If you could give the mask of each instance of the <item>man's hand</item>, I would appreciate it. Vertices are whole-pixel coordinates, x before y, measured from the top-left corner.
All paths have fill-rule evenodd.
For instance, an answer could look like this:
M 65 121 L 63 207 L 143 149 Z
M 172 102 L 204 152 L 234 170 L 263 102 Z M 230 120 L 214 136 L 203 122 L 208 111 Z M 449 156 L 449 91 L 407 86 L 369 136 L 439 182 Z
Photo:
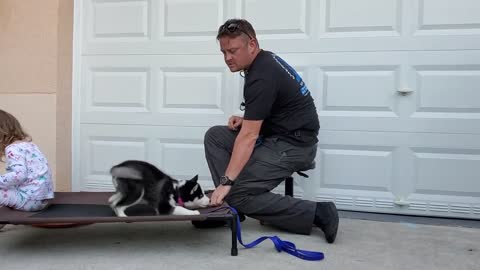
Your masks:
M 219 185 L 212 194 L 211 198 L 210 199 L 210 205 L 213 206 L 219 206 L 222 204 L 223 204 L 224 199 L 228 194 L 230 192 L 231 186 L 225 185 Z
M 232 116 L 229 118 L 228 125 L 229 129 L 236 131 L 242 125 L 243 119 L 242 117 L 238 116 Z

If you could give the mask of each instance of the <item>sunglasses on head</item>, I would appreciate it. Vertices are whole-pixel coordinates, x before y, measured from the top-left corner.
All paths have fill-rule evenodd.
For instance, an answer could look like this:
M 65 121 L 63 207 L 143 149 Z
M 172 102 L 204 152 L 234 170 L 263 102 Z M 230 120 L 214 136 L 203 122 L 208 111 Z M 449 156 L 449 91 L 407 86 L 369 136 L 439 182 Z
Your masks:
M 251 39 L 253 38 L 246 32 L 247 31 L 242 30 L 238 24 L 236 23 L 231 23 L 227 25 L 225 25 L 223 26 L 221 31 L 222 33 L 226 33 L 228 31 L 230 33 L 234 33 L 238 31 L 239 31 L 245 34 Z

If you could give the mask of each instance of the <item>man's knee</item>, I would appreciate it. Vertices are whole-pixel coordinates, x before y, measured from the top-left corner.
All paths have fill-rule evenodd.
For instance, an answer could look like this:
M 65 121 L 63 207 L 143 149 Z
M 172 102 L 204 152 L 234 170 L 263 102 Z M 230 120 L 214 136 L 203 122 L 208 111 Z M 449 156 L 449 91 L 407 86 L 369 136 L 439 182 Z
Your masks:
M 244 212 L 246 211 L 245 207 L 247 199 L 246 198 L 242 198 L 235 196 L 230 196 L 226 198 L 226 202 L 227 202 L 229 206 L 233 207 L 239 211 L 245 214 L 248 214 Z
M 232 189 L 226 198 L 227 203 L 232 207 L 236 208 L 239 211 L 245 214 L 249 214 L 248 211 L 248 204 L 251 197 L 248 192 L 240 192 L 235 189 L 234 185 Z
M 204 139 L 205 144 L 207 144 L 209 142 L 215 141 L 215 139 L 219 138 L 221 133 L 225 132 L 226 126 L 222 126 L 218 125 L 216 126 L 210 127 L 205 134 Z
M 205 134 L 204 139 L 204 146 L 206 152 L 214 152 L 218 148 L 226 149 L 231 152 L 237 135 L 234 131 L 230 130 L 227 126 L 214 126 L 209 128 Z

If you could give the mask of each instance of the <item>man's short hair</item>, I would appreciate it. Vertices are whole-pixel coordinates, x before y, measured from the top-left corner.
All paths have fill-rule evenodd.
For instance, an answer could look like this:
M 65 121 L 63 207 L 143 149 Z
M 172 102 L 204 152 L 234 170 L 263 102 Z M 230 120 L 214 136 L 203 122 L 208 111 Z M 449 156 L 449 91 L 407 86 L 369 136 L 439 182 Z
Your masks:
M 217 40 L 218 40 L 223 37 L 227 37 L 234 38 L 244 34 L 250 38 L 251 39 L 256 39 L 256 35 L 255 31 L 253 27 L 247 20 L 243 19 L 228 19 L 224 24 L 219 27 L 217 36 Z

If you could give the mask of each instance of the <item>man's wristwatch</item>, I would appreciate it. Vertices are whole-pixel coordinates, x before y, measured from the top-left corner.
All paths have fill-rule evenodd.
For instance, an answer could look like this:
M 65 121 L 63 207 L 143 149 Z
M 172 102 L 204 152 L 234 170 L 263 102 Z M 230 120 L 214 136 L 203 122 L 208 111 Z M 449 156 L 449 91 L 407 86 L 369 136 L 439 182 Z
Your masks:
M 233 182 L 228 176 L 221 176 L 220 179 L 220 184 L 226 186 L 232 186 L 234 184 L 234 180 Z

